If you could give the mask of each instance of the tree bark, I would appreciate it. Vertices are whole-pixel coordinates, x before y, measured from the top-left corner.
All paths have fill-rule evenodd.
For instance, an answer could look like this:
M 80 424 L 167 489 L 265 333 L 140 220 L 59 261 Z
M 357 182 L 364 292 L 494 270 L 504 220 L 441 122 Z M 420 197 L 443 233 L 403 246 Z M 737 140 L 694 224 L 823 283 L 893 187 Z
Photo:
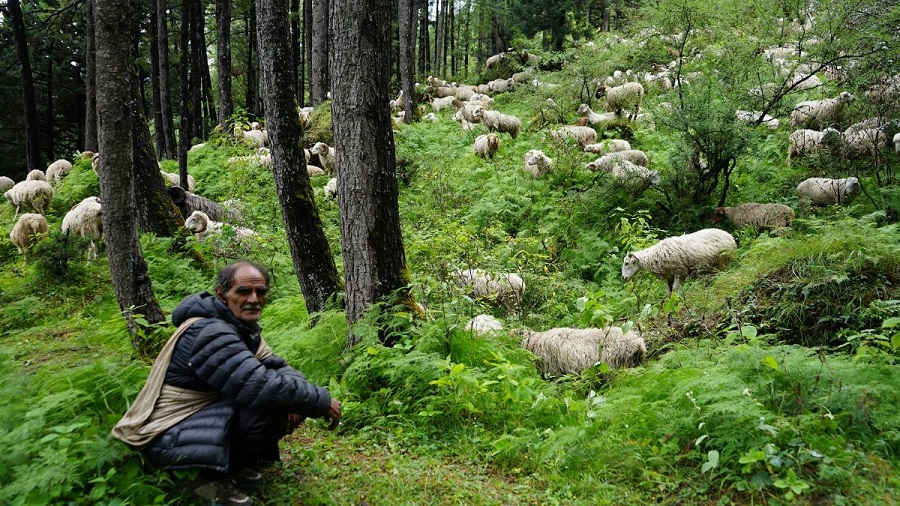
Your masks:
M 436 13 L 434 37 L 434 46 L 432 68 L 436 76 L 443 78 L 444 74 L 442 66 L 441 67 L 442 55 L 444 26 L 443 19 L 443 10 L 447 0 L 436 0 Z
M 47 64 L 47 70 L 46 85 L 47 89 L 46 120 L 46 134 L 47 144 L 45 153 L 48 159 L 55 160 L 56 145 L 55 134 L 54 92 L 54 62 L 52 57 L 53 53 L 54 42 L 51 38 L 49 45 Z
M 100 159 L 100 196 L 103 208 L 102 223 L 113 288 L 132 340 L 134 350 L 140 350 L 143 346 L 139 331 L 140 326 L 135 317 L 141 313 L 149 323 L 162 322 L 165 318 L 153 294 L 151 283 L 141 251 L 134 219 L 135 209 L 132 181 L 133 142 L 132 135 L 132 112 L 136 106 L 133 99 L 130 71 L 133 60 L 130 53 L 129 18 L 138 8 L 133 0 L 96 0 L 95 7 L 97 62 L 97 106 L 99 151 L 104 154 Z
M 345 269 L 348 334 L 347 345 L 352 346 L 359 341 L 352 333 L 352 327 L 369 305 L 408 286 L 409 280 L 400 228 L 393 131 L 391 127 L 388 92 L 390 65 L 391 0 L 333 0 L 332 18 L 335 26 L 342 29 L 334 31 L 331 65 L 332 109 L 336 150 L 339 155 L 337 175 L 343 257 Z M 407 301 L 409 294 L 407 289 L 402 296 Z
M 256 17 L 255 6 L 256 0 L 250 0 L 250 10 L 248 14 L 247 27 L 248 43 L 247 76 L 247 80 L 245 100 L 245 106 L 250 120 L 255 121 L 259 112 L 257 105 L 258 95 L 258 81 L 257 54 L 258 46 L 257 42 Z
M 428 75 L 429 69 L 429 28 L 428 30 L 429 22 L 428 12 L 429 6 L 429 0 L 418 0 L 420 4 L 419 7 L 419 37 L 418 60 L 418 69 L 419 75 L 423 78 Z
M 296 95 L 297 106 L 303 104 L 305 91 L 304 78 L 304 61 L 301 41 L 303 37 L 300 0 L 291 0 L 290 4 L 290 25 L 292 64 L 292 79 L 297 96 Z
M 95 82 L 96 65 L 94 19 L 93 20 L 94 0 L 86 0 L 85 5 L 85 40 L 86 46 L 85 55 L 85 137 L 83 150 L 98 152 Z
M 232 5 L 230 0 L 216 0 L 217 48 L 217 74 L 219 102 L 218 123 L 225 131 L 229 130 L 228 125 L 229 118 L 234 114 L 234 105 L 232 92 L 231 31 Z
M 310 76 L 309 75 L 312 106 L 317 106 L 325 101 L 329 86 L 329 51 L 330 29 L 329 0 L 312 0 L 312 46 Z
M 289 20 L 289 0 L 257 0 L 259 55 L 262 77 L 262 96 L 266 112 L 276 186 L 294 267 L 310 314 L 323 310 L 341 289 L 340 278 L 321 222 L 307 171 L 302 144 L 302 132 L 295 99 L 292 69 L 283 64 L 291 60 Z
M 309 85 L 309 100 L 304 92 L 301 96 L 300 105 L 312 104 L 311 96 L 312 80 L 312 26 L 312 0 L 303 0 L 303 11 L 304 53 L 305 63 L 304 65 L 307 77 L 307 81 Z
M 41 161 L 38 132 L 38 121 L 32 69 L 30 61 L 24 17 L 19 0 L 7 0 L 7 9 L 3 11 L 8 14 L 13 30 L 20 67 L 23 91 L 23 101 L 25 117 L 25 139 L 27 171 L 44 168 Z
M 204 124 L 204 115 L 203 102 L 204 90 L 202 78 L 201 61 L 207 61 L 205 49 L 201 44 L 202 23 L 200 5 L 202 0 L 183 0 L 183 4 L 189 9 L 190 20 L 189 27 L 190 46 L 189 59 L 190 65 L 188 90 L 192 103 L 192 131 L 188 144 L 192 143 L 194 139 L 205 139 Z
M 412 123 L 415 103 L 414 69 L 415 23 L 416 19 L 415 0 L 399 0 L 398 6 L 399 44 L 399 62 L 401 87 L 404 94 L 404 122 L 408 124 Z
M 205 2 L 201 0 L 197 0 L 195 7 L 195 19 L 197 38 L 196 37 L 198 57 L 197 60 L 199 67 L 199 79 L 202 103 L 202 107 L 204 112 L 199 139 L 206 139 L 214 124 L 218 121 L 212 89 L 211 75 L 207 53 L 207 46 L 205 32 Z
M 190 30 L 191 22 L 191 10 L 189 1 L 185 0 L 182 4 L 180 36 L 181 45 L 180 49 L 181 53 L 179 68 L 179 78 L 181 91 L 180 96 L 180 111 L 178 155 L 180 186 L 188 191 L 187 168 L 187 152 L 190 146 L 196 110 L 192 110 L 192 102 L 190 98 L 191 87 L 189 78 L 192 58 Z
M 160 96 L 163 129 L 162 133 L 164 150 L 160 153 L 160 158 L 171 159 L 176 159 L 177 153 L 170 86 L 168 28 L 168 22 L 166 0 L 156 0 L 157 16 L 157 31 L 159 58 Z
M 153 118 L 154 128 L 154 144 L 156 148 L 156 155 L 158 159 L 162 158 L 165 151 L 163 117 L 161 101 L 159 66 L 159 52 L 157 27 L 158 23 L 158 16 L 155 7 L 150 11 L 150 31 L 151 81 Z

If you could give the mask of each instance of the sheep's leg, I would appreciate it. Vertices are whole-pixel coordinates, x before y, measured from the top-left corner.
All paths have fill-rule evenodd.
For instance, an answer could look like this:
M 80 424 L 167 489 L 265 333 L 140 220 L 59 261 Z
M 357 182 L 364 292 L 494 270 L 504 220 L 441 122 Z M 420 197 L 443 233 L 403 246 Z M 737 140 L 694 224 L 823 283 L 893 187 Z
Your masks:
M 672 282 L 672 285 L 670 291 L 670 295 L 672 291 L 677 292 L 681 289 L 680 288 L 681 280 L 679 276 L 675 276 Z

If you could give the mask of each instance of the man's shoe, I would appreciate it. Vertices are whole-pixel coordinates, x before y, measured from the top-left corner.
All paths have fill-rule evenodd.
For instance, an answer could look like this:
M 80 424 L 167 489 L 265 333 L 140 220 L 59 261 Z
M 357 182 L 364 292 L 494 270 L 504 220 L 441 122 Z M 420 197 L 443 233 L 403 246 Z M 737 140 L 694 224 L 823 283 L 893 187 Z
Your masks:
M 192 491 L 195 495 L 219 505 L 226 506 L 248 506 L 252 504 L 252 499 L 246 494 L 236 488 L 230 479 L 225 479 L 208 482 L 193 488 Z
M 232 482 L 238 486 L 253 487 L 261 486 L 265 481 L 265 476 L 257 467 L 249 467 L 233 473 L 230 476 Z

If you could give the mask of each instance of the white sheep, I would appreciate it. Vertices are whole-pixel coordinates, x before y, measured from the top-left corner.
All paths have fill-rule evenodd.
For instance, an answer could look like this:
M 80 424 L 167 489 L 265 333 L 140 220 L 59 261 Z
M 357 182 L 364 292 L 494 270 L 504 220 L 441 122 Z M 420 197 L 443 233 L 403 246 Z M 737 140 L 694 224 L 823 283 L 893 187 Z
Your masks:
M 35 181 L 40 181 L 47 182 L 47 178 L 44 172 L 38 169 L 34 169 L 27 174 L 26 180 Z
M 878 161 L 879 155 L 886 145 L 887 141 L 886 134 L 881 130 L 877 128 L 864 128 L 860 129 L 847 129 L 841 136 L 841 143 L 844 156 L 849 159 L 853 159 L 865 157 L 870 157 Z
M 611 172 L 616 165 L 623 161 L 627 161 L 639 166 L 645 167 L 649 165 L 649 160 L 646 154 L 640 150 L 626 150 L 609 153 L 600 157 L 594 161 L 588 163 L 585 167 L 589 170 L 596 171 Z
M 652 185 L 659 186 L 662 181 L 658 172 L 637 164 L 631 162 L 625 159 L 619 159 L 612 167 L 609 173 L 615 179 L 623 182 L 632 189 L 636 191 L 644 191 Z
M 0 192 L 4 193 L 9 190 L 15 186 L 15 181 L 10 178 L 6 176 L 0 176 Z
M 203 239 L 211 234 L 217 234 L 221 233 L 224 227 L 225 223 L 211 220 L 204 212 L 198 210 L 193 212 L 185 221 L 184 227 L 193 233 L 199 239 Z M 257 237 L 257 233 L 250 229 L 237 226 L 233 227 L 237 240 L 242 241 L 250 238 Z
M 651 247 L 638 251 L 629 253 L 625 256 L 622 267 L 622 281 L 628 281 L 641 270 L 647 270 L 666 282 L 667 286 L 666 297 L 679 290 L 682 281 L 694 272 L 711 268 L 724 268 L 730 261 L 732 251 L 736 250 L 735 240 L 729 233 L 718 229 L 710 228 L 679 236 L 665 238 Z
M 10 239 L 17 248 L 20 254 L 25 255 L 28 249 L 42 239 L 48 232 L 48 223 L 46 219 L 43 215 L 34 213 L 26 213 L 21 215 L 9 234 Z
M 803 129 L 796 130 L 789 135 L 789 142 L 788 165 L 793 158 L 801 157 L 816 152 L 822 152 L 839 147 L 841 142 L 841 133 L 835 129 L 829 127 L 822 131 Z
M 466 288 L 473 297 L 493 299 L 500 303 L 508 312 L 513 312 L 519 308 L 522 300 L 525 288 L 524 280 L 517 273 L 491 273 L 478 269 L 468 269 L 455 272 L 455 283 L 461 288 Z
M 233 132 L 235 137 L 245 143 L 257 148 L 266 146 L 268 142 L 268 136 L 266 132 L 258 128 L 258 123 L 256 123 L 257 128 L 246 131 L 238 125 L 236 125 Z
M 583 126 L 565 125 L 550 131 L 550 135 L 554 140 L 561 141 L 568 138 L 572 138 L 583 147 L 595 143 L 597 134 L 595 130 L 588 126 Z
M 502 60 L 506 58 L 506 52 L 502 52 L 491 56 L 486 59 L 485 66 L 485 70 L 489 69 L 494 66 L 499 64 Z
M 896 133 L 893 138 L 893 142 L 895 147 L 895 152 L 896 152 L 900 153 L 900 133 Z
M 62 159 L 58 159 L 49 165 L 46 170 L 46 175 L 48 182 L 52 185 L 56 185 L 66 176 L 71 172 L 72 165 L 68 160 Z
M 517 137 L 521 129 L 521 121 L 518 117 L 501 113 L 497 111 L 486 110 L 482 109 L 481 123 L 488 127 L 490 132 L 502 132 L 509 133 L 514 140 Z
M 333 199 L 337 197 L 337 178 L 332 177 L 326 184 L 323 188 L 323 192 L 325 197 L 329 199 Z
M 762 118 L 761 123 L 766 125 L 769 129 L 774 130 L 778 129 L 780 122 L 778 119 L 758 111 L 735 110 L 735 117 L 740 121 L 751 123 L 755 123 Z
M 465 326 L 465 330 L 472 333 L 477 336 L 482 336 L 500 332 L 503 330 L 502 324 L 493 316 L 485 314 L 479 314 L 468 321 Z
M 797 186 L 797 192 L 801 199 L 809 200 L 813 205 L 820 206 L 826 206 L 836 204 L 848 204 L 857 196 L 861 193 L 861 186 L 857 177 L 851 177 L 839 179 L 823 178 L 813 177 L 805 180 Z
M 306 164 L 308 176 L 312 177 L 316 177 L 326 175 L 325 170 L 320 167 L 310 164 Z
M 496 79 L 487 83 L 488 85 L 488 90 L 494 93 L 500 93 L 509 91 L 514 88 L 515 84 L 512 78 L 506 79 Z
M 171 173 L 161 170 L 160 169 L 160 173 L 165 183 L 169 186 L 180 186 L 180 178 L 179 174 Z M 192 192 L 193 194 L 195 187 L 195 181 L 194 177 L 189 174 L 188 177 L 188 186 L 187 191 Z
M 475 139 L 474 146 L 474 150 L 475 154 L 483 158 L 492 159 L 499 149 L 499 139 L 497 135 L 493 133 L 485 134 L 480 135 Z
M 598 124 L 608 122 L 613 120 L 617 117 L 614 112 L 606 112 L 602 114 L 595 113 L 587 104 L 582 103 L 577 110 L 578 115 L 587 119 L 588 123 L 593 124 Z
M 102 225 L 101 216 L 102 210 L 99 197 L 93 196 L 89 196 L 73 206 L 65 215 L 62 222 L 61 230 L 64 234 L 75 233 L 90 241 L 87 252 L 87 259 L 90 264 L 97 256 L 97 244 L 102 238 Z
M 16 209 L 15 216 L 23 206 L 40 214 L 44 214 L 48 208 L 54 192 L 51 185 L 45 181 L 31 180 L 25 180 L 16 184 L 4 194 L 7 199 Z
M 741 228 L 749 224 L 758 230 L 768 229 L 775 230 L 790 226 L 795 216 L 794 211 L 786 205 L 774 203 L 769 204 L 745 203 L 734 207 L 718 207 L 713 212 L 711 221 L 715 224 L 727 219 L 732 221 L 736 227 Z
M 439 121 L 439 119 L 435 114 L 434 112 L 430 112 L 423 116 L 422 119 L 424 121 L 435 122 Z
M 472 123 L 477 123 L 481 121 L 485 109 L 481 106 L 475 104 L 463 103 L 454 115 L 452 120 L 459 122 L 464 130 L 472 130 Z
M 492 108 L 494 104 L 494 99 L 487 95 L 480 93 L 475 92 L 466 101 L 465 103 L 476 105 L 480 105 L 486 109 Z
M 584 152 L 595 153 L 602 155 L 622 151 L 631 150 L 632 148 L 628 141 L 619 139 L 606 139 L 598 143 L 590 144 L 584 146 Z
M 321 162 L 322 168 L 326 170 L 329 174 L 334 174 L 336 169 L 336 152 L 334 147 L 331 147 L 322 142 L 318 142 L 310 148 L 310 154 L 314 155 L 318 155 Z
M 611 369 L 623 368 L 636 366 L 643 362 L 647 351 L 645 341 L 636 329 L 623 334 L 621 327 L 612 327 L 579 329 L 571 328 L 555 328 L 542 332 L 525 331 L 521 346 L 538 357 L 538 367 L 545 377 L 554 377 L 569 374 L 577 374 L 599 363 L 604 363 Z
M 453 105 L 454 101 L 458 100 L 455 96 L 452 95 L 444 97 L 431 98 L 430 102 L 434 112 L 438 112 L 443 109 L 451 107 Z
M 305 107 L 299 108 L 298 106 L 298 114 L 302 128 L 305 129 L 310 127 L 312 123 L 312 113 L 314 109 L 313 107 Z
M 842 120 L 846 107 L 854 101 L 855 97 L 851 94 L 847 92 L 842 92 L 835 98 L 807 101 L 803 101 L 794 106 L 790 116 L 791 122 L 791 127 L 796 128 L 796 127 L 810 124 L 818 126 L 838 123 Z
M 616 116 L 621 116 L 624 110 L 633 110 L 631 119 L 635 119 L 640 109 L 640 105 L 644 92 L 644 88 L 640 83 L 634 82 L 629 82 L 619 86 L 611 87 L 600 87 L 597 92 L 598 98 L 605 95 L 606 101 L 606 110 L 615 112 Z
M 524 157 L 524 170 L 534 178 L 539 178 L 553 170 L 553 159 L 548 157 L 540 150 L 529 150 Z

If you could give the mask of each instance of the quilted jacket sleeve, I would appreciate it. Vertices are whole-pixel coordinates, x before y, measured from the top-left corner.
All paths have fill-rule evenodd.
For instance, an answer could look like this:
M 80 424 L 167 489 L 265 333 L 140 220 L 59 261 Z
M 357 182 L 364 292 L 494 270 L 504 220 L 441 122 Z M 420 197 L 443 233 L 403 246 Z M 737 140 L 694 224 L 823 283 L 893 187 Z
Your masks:
M 309 383 L 301 373 L 286 365 L 277 369 L 268 367 L 256 358 L 230 325 L 219 321 L 212 321 L 201 329 L 191 351 L 190 364 L 198 379 L 205 382 L 213 389 L 233 398 L 238 405 L 262 411 L 299 413 L 309 417 L 324 417 L 329 413 L 330 395 L 326 389 Z

